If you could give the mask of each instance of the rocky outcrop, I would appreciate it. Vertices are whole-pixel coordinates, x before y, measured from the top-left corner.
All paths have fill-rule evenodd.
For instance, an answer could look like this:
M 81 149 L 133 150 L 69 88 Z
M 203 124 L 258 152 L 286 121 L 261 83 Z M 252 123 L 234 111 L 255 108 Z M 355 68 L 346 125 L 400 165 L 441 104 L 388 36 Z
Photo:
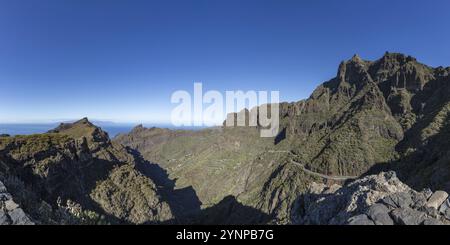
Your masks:
M 64 124 L 46 134 L 0 138 L 0 177 L 8 181 L 4 184 L 10 184 L 21 199 L 26 209 L 42 223 L 60 222 L 57 213 L 59 209 L 67 203 L 74 203 L 81 212 L 89 211 L 90 216 L 105 217 L 109 223 L 125 223 L 138 224 L 164 222 L 173 218 L 169 205 L 163 200 L 155 183 L 138 168 L 143 163 L 121 145 L 110 141 L 108 134 L 91 123 L 86 118 L 74 123 Z M 41 211 L 41 205 L 48 206 L 45 216 Z
M 2 182 L 0 182 L 0 225 L 35 225 L 28 216 L 13 199 L 11 194 L 7 192 L 6 188 Z
M 419 192 L 415 191 L 400 181 L 394 172 L 381 172 L 383 173 L 362 178 L 342 187 L 335 185 L 331 186 L 327 186 L 323 184 L 312 183 L 308 192 L 301 197 L 296 203 L 295 208 L 298 212 L 294 218 L 294 222 L 298 224 L 343 225 L 433 225 L 450 224 L 450 212 L 448 194 L 442 191 L 433 192 L 428 189 Z

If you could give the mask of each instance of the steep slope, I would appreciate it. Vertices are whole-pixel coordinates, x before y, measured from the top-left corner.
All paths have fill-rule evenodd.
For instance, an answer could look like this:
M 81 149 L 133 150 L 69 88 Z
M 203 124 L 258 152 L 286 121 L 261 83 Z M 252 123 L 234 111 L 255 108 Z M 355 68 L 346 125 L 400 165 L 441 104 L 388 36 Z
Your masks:
M 315 90 L 311 97 L 307 100 L 289 104 L 282 104 L 282 124 L 286 131 L 286 137 L 293 141 L 293 151 L 297 153 L 299 162 L 303 162 L 311 169 L 332 175 L 357 175 L 365 172 L 370 169 L 373 165 L 390 162 L 403 158 L 407 150 L 409 144 L 417 145 L 419 141 L 427 142 L 432 133 L 428 135 L 424 134 L 422 139 L 417 139 L 420 130 L 430 127 L 435 128 L 426 130 L 433 131 L 437 127 L 445 130 L 446 113 L 449 100 L 448 92 L 449 78 L 448 74 L 449 68 L 432 68 L 422 64 L 412 57 L 399 54 L 386 53 L 382 58 L 374 62 L 364 61 L 357 56 L 341 64 L 338 71 L 337 77 L 325 83 Z M 413 163 L 417 161 L 408 161 Z
M 397 145 L 396 149 L 401 156 L 395 164 L 394 169 L 400 173 L 400 177 L 409 184 L 418 189 L 429 187 L 435 189 L 442 189 L 450 192 L 450 132 L 450 82 L 449 69 L 439 68 L 435 70 L 435 79 L 427 83 L 422 91 L 412 98 L 412 104 L 418 109 L 413 110 L 417 122 L 410 127 L 405 133 L 404 139 Z
M 62 208 L 78 211 L 74 216 L 82 216 L 80 221 L 93 222 L 100 222 L 151 223 L 173 219 L 169 205 L 162 200 L 153 181 L 138 170 L 139 162 L 124 147 L 109 140 L 107 133 L 92 124 L 86 118 L 71 124 L 63 124 L 46 134 L 0 138 L 0 171 L 6 185 L 16 192 L 25 209 L 37 220 L 43 223 L 62 222 L 58 210 Z M 45 206 L 46 212 L 41 211 Z

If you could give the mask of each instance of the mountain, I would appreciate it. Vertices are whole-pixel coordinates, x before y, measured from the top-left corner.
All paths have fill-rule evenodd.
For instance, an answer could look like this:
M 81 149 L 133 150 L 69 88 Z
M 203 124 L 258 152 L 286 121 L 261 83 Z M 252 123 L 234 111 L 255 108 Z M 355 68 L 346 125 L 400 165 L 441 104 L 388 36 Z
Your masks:
M 19 202 L 32 218 L 38 222 L 46 224 L 68 222 L 91 223 L 133 223 L 137 224 L 158 222 L 173 219 L 169 205 L 161 199 L 155 183 L 138 170 L 139 161 L 122 146 L 110 141 L 108 134 L 85 119 L 73 123 L 63 124 L 45 134 L 0 138 L 0 177 L 11 192 L 15 201 Z
M 413 57 L 396 53 L 387 53 L 376 61 L 366 61 L 356 55 L 340 64 L 336 76 L 318 87 L 308 99 L 293 103 L 280 103 L 280 134 L 274 139 L 263 139 L 258 136 L 259 127 L 224 127 L 193 132 L 185 132 L 138 127 L 128 134 L 117 137 L 113 140 L 139 151 L 145 159 L 166 169 L 168 176 L 176 181 L 176 188 L 193 187 L 204 208 L 218 203 L 228 196 L 233 196 L 239 202 L 268 216 L 268 220 L 261 220 L 259 215 L 252 222 L 291 223 L 295 214 L 292 207 L 299 195 L 306 192 L 310 183 L 316 181 L 329 184 L 338 183 L 383 170 L 395 170 L 403 181 L 415 188 L 449 189 L 448 140 L 450 69 L 441 67 L 433 68 L 420 63 Z M 232 223 L 243 223 L 243 219 L 236 218 Z M 248 109 L 240 112 L 248 114 Z
M 450 68 L 431 67 L 421 63 L 411 56 L 395 53 L 387 53 L 376 61 L 367 61 L 356 55 L 340 64 L 336 76 L 318 87 L 308 99 L 292 103 L 280 103 L 280 132 L 275 138 L 261 138 L 259 126 L 227 127 L 214 127 L 196 131 L 135 127 L 130 133 L 118 135 L 111 140 L 108 134 L 85 118 L 73 123 L 64 123 L 45 134 L 12 137 L 5 135 L 0 136 L 0 180 L 6 187 L 9 199 L 18 205 L 31 222 L 38 224 L 339 224 L 373 224 L 385 222 L 391 224 L 447 224 L 446 193 L 450 191 L 450 131 Z M 7 223 L 14 223 L 10 214 L 2 210 L 7 218 Z M 246 115 L 259 107 L 236 112 Z
M 407 182 L 418 188 L 430 186 L 435 189 L 450 189 L 450 176 L 446 166 L 449 160 L 448 156 L 449 116 L 450 67 L 445 68 L 441 67 L 433 68 L 419 62 L 413 57 L 397 53 L 386 53 L 381 59 L 374 61 L 365 61 L 356 55 L 351 59 L 340 64 L 336 77 L 324 83 L 315 90 L 309 99 L 293 103 L 280 103 L 280 111 L 283 139 L 290 142 L 290 149 L 296 156 L 296 160 L 306 165 L 308 169 L 330 175 L 360 175 L 367 172 L 383 169 L 393 169 L 399 172 L 401 177 Z

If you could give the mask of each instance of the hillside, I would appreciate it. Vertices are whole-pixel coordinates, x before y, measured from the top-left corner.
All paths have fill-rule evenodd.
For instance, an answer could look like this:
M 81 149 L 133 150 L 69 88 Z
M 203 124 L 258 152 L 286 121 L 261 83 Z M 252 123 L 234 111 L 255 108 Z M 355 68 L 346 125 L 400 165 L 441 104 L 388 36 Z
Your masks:
M 110 141 L 107 133 L 92 124 L 86 118 L 71 124 L 63 124 L 46 134 L 0 138 L 0 177 L 11 192 L 15 199 L 37 223 L 47 224 L 58 223 L 134 223 L 138 224 L 158 222 L 173 219 L 170 208 L 160 197 L 156 186 L 153 181 L 137 170 L 139 163 L 124 147 Z

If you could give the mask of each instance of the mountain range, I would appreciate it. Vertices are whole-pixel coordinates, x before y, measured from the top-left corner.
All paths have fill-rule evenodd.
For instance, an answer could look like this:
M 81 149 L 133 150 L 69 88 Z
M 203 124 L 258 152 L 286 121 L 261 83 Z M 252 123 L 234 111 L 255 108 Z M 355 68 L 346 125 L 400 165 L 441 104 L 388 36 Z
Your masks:
M 4 134 L 0 138 L 0 178 L 9 194 L 33 223 L 40 224 L 311 224 L 360 224 L 377 223 L 373 212 L 381 210 L 396 224 L 446 223 L 446 196 L 442 193 L 450 191 L 450 68 L 428 66 L 419 62 L 413 57 L 397 53 L 386 53 L 383 57 L 374 61 L 367 61 L 356 55 L 340 64 L 336 76 L 318 87 L 308 99 L 292 103 L 280 103 L 280 132 L 275 138 L 260 138 L 260 127 L 216 127 L 199 130 L 177 130 L 137 126 L 130 132 L 110 139 L 108 134 L 85 118 L 73 123 L 64 123 L 45 134 L 10 137 Z M 331 209 L 321 208 L 329 200 L 341 200 L 342 193 L 354 193 L 367 198 L 373 192 L 386 194 L 375 195 L 373 200 L 343 202 L 342 206 Z M 389 206 L 385 198 L 404 200 L 405 194 L 397 193 L 408 193 L 410 199 L 421 200 L 422 204 L 406 201 L 397 206 Z M 413 212 L 425 207 L 432 207 L 439 212 L 428 211 L 418 214 Z M 372 206 L 384 200 L 385 205 L 369 212 Z M 439 194 L 438 202 L 429 192 Z M 3 206 L 3 213 L 9 214 Z M 417 222 L 410 222 L 413 216 Z

